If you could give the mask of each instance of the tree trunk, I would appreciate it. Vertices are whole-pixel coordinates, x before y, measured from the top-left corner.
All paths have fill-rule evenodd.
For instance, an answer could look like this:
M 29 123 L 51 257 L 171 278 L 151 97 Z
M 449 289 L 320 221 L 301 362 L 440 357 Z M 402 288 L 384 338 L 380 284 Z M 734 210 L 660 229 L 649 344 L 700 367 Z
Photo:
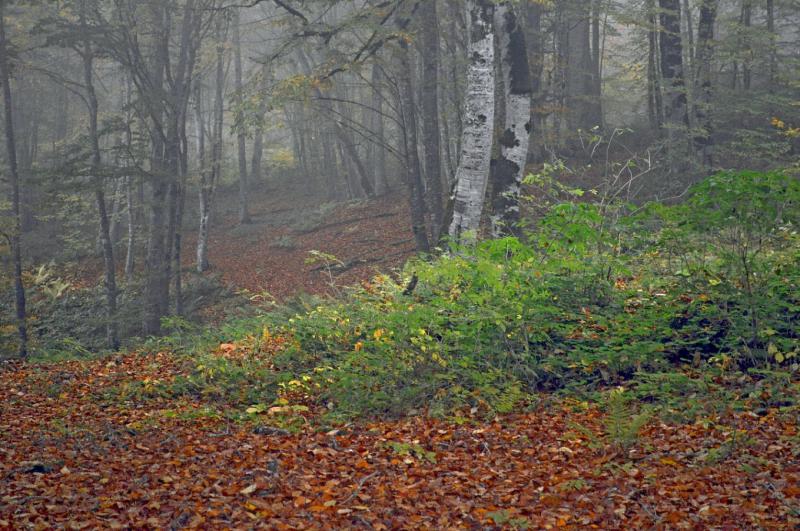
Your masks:
M 742 62 L 742 82 L 744 91 L 750 91 L 752 80 L 752 73 L 751 62 L 753 53 L 750 33 L 750 29 L 752 25 L 752 0 L 742 0 L 742 23 L 744 30 L 746 41 L 746 45 L 744 51 L 745 56 Z
M 313 90 L 315 96 L 330 118 L 333 131 L 337 140 L 347 159 L 354 167 L 358 175 L 360 185 L 367 197 L 375 197 L 375 192 L 374 187 L 356 147 L 354 139 L 350 132 L 339 120 L 333 104 L 330 99 L 325 97 L 320 89 L 315 86 Z M 313 71 L 312 67 L 305 53 L 302 49 L 298 49 L 297 55 L 300 60 L 301 64 L 307 75 L 312 75 Z
M 239 224 L 247 224 L 251 222 L 250 218 L 248 200 L 249 193 L 246 150 L 246 133 L 243 123 L 239 123 L 237 129 L 237 144 L 239 179 Z M 242 113 L 243 93 L 243 74 L 241 48 L 240 27 L 239 10 L 234 8 L 233 33 L 235 90 L 234 99 L 237 114 Z
M 379 197 L 388 191 L 387 176 L 385 140 L 384 121 L 383 113 L 384 107 L 383 95 L 381 91 L 383 80 L 382 67 L 378 64 L 374 64 L 372 68 L 370 86 L 372 100 L 370 116 L 370 132 L 376 140 L 369 145 L 368 162 L 374 173 L 375 193 Z
M 216 182 L 221 171 L 223 121 L 224 117 L 224 39 L 220 20 L 218 20 L 216 30 L 217 44 L 216 53 L 215 95 L 213 109 L 213 114 L 211 168 L 209 173 L 208 165 L 203 164 L 200 174 L 201 179 L 199 195 L 200 211 L 199 229 L 197 245 L 197 271 L 201 273 L 209 270 L 208 249 L 208 243 L 211 215 Z M 198 89 L 195 99 L 196 109 L 196 121 L 201 129 L 203 128 L 202 95 Z M 204 142 L 198 148 L 205 151 Z M 205 135 L 201 134 L 200 139 L 204 141 Z M 206 158 L 203 154 L 201 161 Z
M 524 33 L 518 23 L 514 8 L 506 4 L 496 6 L 495 17 L 495 27 L 499 37 L 505 106 L 503 132 L 498 140 L 500 147 L 500 154 L 494 165 L 492 173 L 492 235 L 498 237 L 507 234 L 519 234 L 518 227 L 520 219 L 519 199 L 528 150 L 530 130 L 530 114 L 532 86 Z
M 712 83 L 712 69 L 714 30 L 718 0 L 702 0 L 700 8 L 697 37 L 695 64 L 695 74 L 696 94 L 694 99 L 695 133 L 693 140 L 696 153 L 703 167 L 708 170 L 713 166 L 713 126 L 711 114 L 711 108 L 713 96 Z
M 449 235 L 456 241 L 476 238 L 480 224 L 490 168 L 493 136 L 495 98 L 494 37 L 493 18 L 495 5 L 489 0 L 470 0 L 468 4 L 470 16 L 470 41 L 468 48 L 469 63 L 467 77 L 466 100 L 460 158 L 455 180 L 455 189 Z
M 526 22 L 524 28 L 527 33 L 525 40 L 527 45 L 531 76 L 531 113 L 530 118 L 531 130 L 536 133 L 529 136 L 530 142 L 528 151 L 531 162 L 538 162 L 544 158 L 544 146 L 540 139 L 543 127 L 542 115 L 538 108 L 543 103 L 542 84 L 542 78 L 544 70 L 544 42 L 542 30 L 542 5 L 536 2 L 525 2 Z
M 413 234 L 418 252 L 427 253 L 431 250 L 425 220 L 425 204 L 423 192 L 423 184 L 418 149 L 416 110 L 413 98 L 414 90 L 412 80 L 415 73 L 409 57 L 410 51 L 408 44 L 402 40 L 400 54 L 400 70 L 399 74 L 401 106 L 403 122 L 402 134 L 404 145 L 406 183 L 408 190 Z
M 136 233 L 134 193 L 132 182 L 132 177 L 129 176 L 125 178 L 127 213 L 127 238 L 125 268 L 125 275 L 126 281 L 130 282 L 133 278 L 135 262 L 135 235 Z
M 664 125 L 662 87 L 660 69 L 658 33 L 658 19 L 655 10 L 654 0 L 648 0 L 647 6 L 649 19 L 648 20 L 648 67 L 647 71 L 648 79 L 648 113 L 651 129 L 661 131 Z
M 777 80 L 777 37 L 775 26 L 775 9 L 774 0 L 766 0 L 766 22 L 769 41 L 769 72 L 768 81 L 769 85 L 768 90 L 770 93 L 774 93 Z
M 432 232 L 431 236 L 433 241 L 438 241 L 443 223 L 443 189 L 442 182 L 438 90 L 440 45 L 439 38 L 439 29 L 436 0 L 429 0 L 421 3 L 419 14 L 422 28 L 421 43 L 422 77 L 421 88 L 422 126 L 422 139 L 425 157 L 424 163 L 427 186 L 428 202 L 430 206 Z
M 601 19 L 604 1 L 600 0 L 593 0 L 591 8 L 592 12 L 591 27 L 591 59 L 590 63 L 591 87 L 590 93 L 591 97 L 591 109 L 590 122 L 603 129 L 604 123 L 602 93 L 603 38 L 602 40 Z
M 261 182 L 264 178 L 262 167 L 263 152 L 264 148 L 263 144 L 264 134 L 264 121 L 266 117 L 269 85 L 269 75 L 268 64 L 262 65 L 261 80 L 261 98 L 258 109 L 258 124 L 256 125 L 252 150 L 251 170 L 250 174 L 251 182 Z
M 91 171 L 95 189 L 95 198 L 99 214 L 101 246 L 104 261 L 106 300 L 106 336 L 108 347 L 112 349 L 119 348 L 117 316 L 117 300 L 116 267 L 110 230 L 110 224 L 104 191 L 104 184 L 100 175 L 102 162 L 99 142 L 98 123 L 99 107 L 93 80 L 94 72 L 93 66 L 94 54 L 91 42 L 86 39 L 80 52 L 83 63 L 84 84 L 89 114 L 89 137 L 92 153 Z M 85 15 L 85 2 L 81 2 L 81 25 L 85 35 L 89 34 L 86 24 Z
M 574 0 L 568 4 L 566 37 L 568 41 L 566 82 L 569 132 L 570 136 L 574 135 L 578 130 L 585 132 L 599 125 L 599 120 L 597 102 L 594 94 L 595 88 L 594 72 L 591 48 L 591 0 Z
M 127 244 L 125 266 L 125 279 L 129 282 L 133 279 L 135 262 L 136 227 L 138 216 L 137 214 L 142 205 L 141 204 L 135 205 L 133 181 L 132 175 L 125 178 L 127 213 Z M 128 151 L 131 152 L 133 148 L 132 143 L 131 113 L 130 109 L 132 97 L 132 89 L 130 77 L 126 77 L 125 103 L 127 115 L 125 138 L 125 144 Z
M 659 0 L 660 14 L 660 29 L 659 42 L 660 46 L 661 78 L 663 82 L 664 100 L 664 126 L 666 130 L 667 144 L 667 159 L 669 173 L 679 174 L 682 164 L 679 146 L 685 138 L 688 121 L 687 96 L 684 75 L 680 20 L 681 16 L 680 0 Z
M 5 2 L 0 2 L 0 83 L 2 83 L 4 110 L 6 145 L 7 152 L 6 157 L 8 166 L 11 191 L 12 221 L 11 233 L 8 238 L 11 247 L 14 275 L 15 308 L 19 340 L 18 351 L 19 356 L 23 358 L 28 355 L 27 344 L 28 340 L 26 320 L 26 303 L 25 290 L 22 278 L 21 228 L 20 187 L 14 130 L 12 94 L 10 84 L 10 70 L 8 54 L 8 45 L 5 28 L 4 9 Z
M 180 37 L 178 47 L 170 38 L 174 5 L 159 3 L 149 4 L 155 24 L 153 62 L 148 74 L 141 74 L 140 69 L 132 69 L 139 76 L 137 85 L 146 101 L 151 119 L 151 141 L 153 148 L 151 160 L 151 218 L 145 267 L 147 272 L 144 293 L 143 330 L 145 334 L 156 335 L 161 333 L 161 318 L 168 314 L 172 261 L 179 190 L 179 180 L 184 150 L 182 133 L 186 118 L 196 54 L 201 44 L 202 10 L 197 10 L 195 0 L 187 0 L 181 9 Z M 172 63 L 173 54 L 177 60 Z

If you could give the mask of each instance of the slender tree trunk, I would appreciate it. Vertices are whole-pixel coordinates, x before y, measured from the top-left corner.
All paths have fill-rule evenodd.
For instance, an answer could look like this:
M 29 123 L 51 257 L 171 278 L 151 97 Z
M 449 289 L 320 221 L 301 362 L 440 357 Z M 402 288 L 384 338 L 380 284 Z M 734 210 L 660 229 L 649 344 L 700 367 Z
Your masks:
M 744 91 L 750 91 L 752 82 L 752 57 L 753 53 L 750 33 L 750 29 L 752 25 L 752 0 L 742 0 L 742 24 L 744 28 L 746 44 L 744 51 L 745 56 L 742 62 L 742 82 Z
M 494 29 L 493 25 L 494 5 L 490 0 L 470 0 L 468 4 L 470 16 L 470 41 L 468 48 L 469 64 L 467 78 L 466 101 L 461 148 L 461 156 L 456 173 L 452 220 L 449 229 L 449 235 L 456 241 L 477 237 L 484 205 L 491 160 L 495 104 Z
M 340 199 L 341 195 L 339 191 L 340 178 L 338 162 L 335 150 L 335 143 L 334 134 L 332 131 L 333 127 L 323 127 L 320 132 L 322 148 L 322 153 L 323 167 L 328 169 L 324 172 L 328 177 L 328 195 L 329 199 L 334 200 Z
M 136 221 L 135 211 L 134 192 L 132 180 L 132 176 L 127 176 L 125 180 L 127 211 L 127 238 L 125 268 L 125 275 L 126 281 L 130 282 L 133 278 L 135 262 Z
M 161 318 L 168 310 L 169 288 L 169 266 L 165 262 L 166 248 L 166 234 L 168 219 L 166 215 L 168 194 L 171 179 L 167 157 L 167 141 L 164 122 L 167 117 L 166 109 L 157 102 L 152 102 L 154 109 L 148 109 L 154 126 L 151 130 L 151 173 L 147 249 L 144 268 L 146 272 L 143 311 L 143 332 L 147 335 L 158 335 L 161 331 Z M 169 58 L 170 25 L 167 5 L 149 4 L 155 29 L 153 37 L 154 51 L 148 77 L 149 86 L 146 95 L 163 93 Z
M 374 187 L 362 160 L 359 154 L 353 137 L 350 132 L 340 121 L 333 104 L 329 99 L 325 97 L 320 89 L 316 87 L 312 90 L 319 101 L 322 107 L 330 117 L 333 131 L 347 159 L 354 167 L 358 175 L 360 185 L 367 197 L 375 197 L 375 192 Z M 306 54 L 302 49 L 298 49 L 298 57 L 304 69 L 308 75 L 313 74 L 313 70 Z
M 705 169 L 710 169 L 713 165 L 713 125 L 711 111 L 713 98 L 712 77 L 712 70 L 714 31 L 718 0 L 702 0 L 700 7 L 697 38 L 696 56 L 694 60 L 696 92 L 694 103 L 694 112 L 696 124 L 693 140 L 695 150 L 701 163 Z
M 681 139 L 686 139 L 686 130 L 688 126 L 688 114 L 686 90 L 684 72 L 680 22 L 681 18 L 680 0 L 659 0 L 660 12 L 660 33 L 659 37 L 661 68 L 661 78 L 664 84 L 665 105 L 665 116 L 664 120 L 667 138 L 667 150 L 668 168 L 671 174 L 679 173 L 682 164 L 680 150 Z
M 382 66 L 376 63 L 372 67 L 370 86 L 371 95 L 370 130 L 376 141 L 369 145 L 368 162 L 374 173 L 375 193 L 378 197 L 387 193 L 387 177 L 385 140 L 384 119 L 383 115 L 384 105 L 384 99 L 381 90 L 383 79 Z
M 243 123 L 239 123 L 237 129 L 237 145 L 239 176 L 239 224 L 247 224 L 251 222 L 250 218 L 248 200 L 249 193 L 246 150 L 246 134 Z M 235 90 L 234 101 L 237 108 L 237 113 L 243 112 L 241 108 L 243 101 L 243 73 L 241 48 L 239 9 L 234 9 L 233 32 Z
M 570 50 L 568 4 L 564 2 L 557 2 L 555 6 L 555 23 L 556 31 L 552 32 L 553 46 L 555 50 L 554 87 L 555 99 L 557 103 L 557 110 L 553 115 L 553 129 L 555 137 L 553 143 L 557 149 L 564 149 L 564 143 L 563 125 L 568 114 L 568 104 L 569 96 L 568 92 L 569 82 L 568 78 Z
M 589 63 L 591 80 L 589 89 L 590 93 L 590 98 L 589 123 L 599 127 L 603 130 L 604 124 L 602 94 L 602 62 L 603 56 L 602 52 L 601 17 L 603 13 L 603 0 L 592 0 L 591 9 L 591 54 Z
M 112 246 L 118 243 L 120 239 L 121 224 L 120 222 L 122 207 L 122 198 L 121 191 L 122 183 L 118 182 L 115 182 L 112 187 L 111 194 L 112 194 L 110 202 L 111 204 L 109 209 L 110 213 L 110 229 L 109 229 Z
M 263 64 L 261 74 L 261 98 L 258 109 L 258 123 L 255 129 L 253 145 L 252 150 L 253 150 L 251 164 L 251 182 L 261 182 L 264 178 L 262 167 L 263 152 L 264 148 L 263 144 L 264 136 L 264 121 L 266 117 L 269 85 L 269 73 L 268 64 Z
M 186 197 L 186 187 L 188 176 L 188 142 L 185 129 L 185 121 L 183 121 L 181 129 L 182 144 L 184 147 L 182 150 L 182 159 L 179 174 L 179 179 L 177 191 L 177 201 L 175 217 L 175 227 L 173 247 L 173 267 L 174 271 L 175 311 L 176 315 L 180 316 L 184 315 L 183 299 L 182 268 L 182 245 L 183 225 Z
M 412 80 L 415 73 L 410 60 L 410 49 L 407 43 L 401 41 L 399 83 L 403 123 L 402 135 L 404 144 L 406 185 L 408 189 L 412 228 L 418 252 L 426 253 L 430 251 L 430 247 L 425 220 L 425 204 L 423 190 L 422 171 L 419 158 L 418 149 L 416 110 L 413 98 L 414 90 Z
M 99 215 L 101 246 L 104 260 L 106 299 L 106 336 L 108 347 L 112 349 L 119 348 L 117 312 L 116 264 L 114 258 L 109 219 L 104 190 L 104 184 L 100 175 L 102 158 L 99 141 L 98 122 L 99 107 L 93 80 L 94 72 L 93 64 L 94 54 L 91 43 L 88 39 L 83 42 L 81 53 L 83 64 L 84 83 L 89 113 L 89 137 L 92 154 L 92 177 L 94 181 L 95 197 Z M 85 13 L 85 2 L 81 1 L 81 27 L 85 35 L 89 34 L 86 24 Z
M 125 178 L 127 213 L 127 244 L 125 266 L 125 279 L 129 282 L 133 279 L 135 262 L 136 227 L 138 215 L 138 209 L 142 207 L 135 204 L 135 194 L 132 175 Z M 132 97 L 132 89 L 130 77 L 126 77 L 125 103 L 127 116 L 125 138 L 125 145 L 129 152 L 133 149 L 132 142 L 131 114 L 130 109 Z
M 430 206 L 432 232 L 431 236 L 433 241 L 438 241 L 443 223 L 443 193 L 441 163 L 440 129 L 438 97 L 440 50 L 439 27 L 436 0 L 429 0 L 421 3 L 419 13 L 422 28 L 421 45 L 422 75 L 421 90 L 422 124 L 422 139 L 425 157 L 424 163 L 427 188 L 428 202 Z
M 36 224 L 36 215 L 35 186 L 31 179 L 38 140 L 38 126 L 40 111 L 40 106 L 31 104 L 34 98 L 14 98 L 14 103 L 18 108 L 14 110 L 13 114 L 15 122 L 15 138 L 17 142 L 18 173 L 20 178 L 21 228 L 22 234 L 30 232 Z M 22 71 L 19 76 L 17 93 L 28 94 L 35 94 L 35 85 L 31 84 L 32 79 Z
M 492 175 L 492 235 L 497 237 L 507 234 L 519 234 L 518 226 L 520 219 L 519 199 L 527 156 L 531 126 L 530 114 L 532 86 L 524 33 L 518 22 L 513 5 L 501 4 L 496 7 L 495 16 L 495 27 L 499 37 L 505 106 L 503 131 L 499 139 L 500 155 L 494 165 Z
M 218 19 L 216 31 L 217 36 L 216 59 L 215 94 L 213 109 L 213 114 L 211 167 L 210 172 L 204 163 L 201 172 L 201 180 L 199 196 L 200 206 L 200 218 L 197 248 L 197 271 L 201 273 L 209 270 L 208 249 L 209 228 L 216 182 L 221 171 L 222 145 L 222 133 L 224 113 L 224 54 L 225 50 L 221 25 Z M 202 103 L 202 95 L 199 90 L 196 94 L 196 120 L 202 129 L 203 120 Z M 199 149 L 205 150 L 203 141 Z M 200 138 L 204 141 L 206 135 L 202 134 Z M 206 158 L 202 156 L 201 161 Z
M 683 48 L 683 60 L 685 76 L 685 82 L 687 102 L 687 127 L 690 132 L 694 130 L 696 114 L 690 110 L 696 107 L 695 100 L 696 96 L 695 92 L 698 85 L 696 78 L 697 69 L 695 68 L 694 59 L 697 54 L 693 26 L 693 20 L 691 6 L 689 0 L 682 0 L 682 40 L 687 43 Z
M 599 125 L 598 107 L 594 92 L 595 86 L 593 61 L 591 47 L 591 36 L 592 0 L 574 0 L 568 3 L 566 21 L 567 25 L 566 38 L 568 42 L 566 87 L 567 91 L 568 117 L 569 132 L 572 136 L 579 130 L 586 132 Z
M 664 123 L 662 89 L 660 66 L 658 32 L 659 25 L 657 16 L 655 10 L 654 0 L 649 0 L 647 5 L 649 16 L 648 43 L 648 113 L 652 130 L 662 131 Z
M 545 59 L 544 54 L 544 41 L 542 31 L 542 5 L 536 2 L 525 2 L 526 22 L 524 27 L 527 32 L 525 38 L 527 46 L 531 73 L 531 114 L 530 119 L 531 131 L 537 133 L 529 135 L 530 141 L 528 153 L 532 163 L 544 159 L 544 146 L 540 139 L 543 128 L 542 113 L 538 110 L 543 100 L 542 87 L 542 80 Z
M 16 316 L 19 340 L 18 351 L 19 357 L 26 358 L 28 353 L 27 346 L 28 340 L 26 320 L 26 303 L 25 290 L 22 277 L 21 232 L 20 186 L 17 162 L 13 113 L 13 102 L 10 84 L 10 71 L 8 53 L 8 44 L 5 28 L 4 7 L 5 2 L 0 2 L 0 81 L 2 85 L 3 95 L 7 160 L 11 190 L 12 222 L 11 233 L 8 237 L 11 249 L 14 274 L 14 284 Z
M 770 93 L 774 93 L 777 80 L 777 36 L 775 26 L 775 9 L 774 0 L 766 0 L 766 18 L 767 29 L 769 36 L 769 72 L 768 81 L 769 85 L 768 90 Z

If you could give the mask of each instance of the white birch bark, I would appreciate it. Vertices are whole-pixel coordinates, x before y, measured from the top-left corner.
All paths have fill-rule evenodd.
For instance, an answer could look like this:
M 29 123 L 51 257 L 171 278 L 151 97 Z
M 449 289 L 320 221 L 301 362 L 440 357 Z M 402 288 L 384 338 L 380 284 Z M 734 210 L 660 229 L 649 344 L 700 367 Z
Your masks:
M 457 241 L 476 237 L 481 218 L 489 175 L 493 137 L 495 95 L 494 42 L 493 12 L 495 7 L 490 0 L 468 0 L 471 39 L 467 50 L 470 61 L 468 70 L 465 108 L 460 160 L 456 172 L 453 202 L 453 216 L 449 231 L 450 236 Z
M 519 220 L 519 198 L 528 151 L 531 126 L 531 101 L 532 85 L 525 41 L 524 33 L 518 23 L 514 8 L 505 3 L 497 6 L 495 13 L 495 26 L 499 37 L 505 104 L 505 115 L 502 135 L 499 139 L 500 149 L 500 158 L 496 165 L 493 204 L 493 213 L 491 217 L 493 238 L 501 236 L 506 232 L 513 232 L 513 227 Z

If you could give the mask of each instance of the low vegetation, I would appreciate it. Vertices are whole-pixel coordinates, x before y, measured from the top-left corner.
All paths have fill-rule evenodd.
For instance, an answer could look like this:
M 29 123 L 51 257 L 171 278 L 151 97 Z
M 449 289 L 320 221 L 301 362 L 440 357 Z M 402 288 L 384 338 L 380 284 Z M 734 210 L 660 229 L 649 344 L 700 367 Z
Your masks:
M 235 321 L 198 339 L 196 335 L 160 339 L 159 346 L 187 352 L 195 371 L 172 390 L 210 395 L 241 406 L 268 407 L 297 403 L 323 405 L 331 419 L 396 416 L 423 411 L 435 416 L 464 416 L 470 411 L 492 416 L 535 404 L 543 390 L 593 399 L 620 386 L 644 403 L 655 403 L 666 415 L 685 420 L 731 407 L 796 411 L 798 396 L 800 281 L 800 185 L 795 176 L 777 173 L 721 173 L 692 188 L 686 202 L 672 206 L 597 205 L 583 199 L 554 203 L 524 242 L 512 237 L 450 249 L 437 259 L 412 261 L 397 278 L 383 274 L 332 299 L 305 298 L 258 317 Z M 219 357 L 220 342 L 239 354 Z

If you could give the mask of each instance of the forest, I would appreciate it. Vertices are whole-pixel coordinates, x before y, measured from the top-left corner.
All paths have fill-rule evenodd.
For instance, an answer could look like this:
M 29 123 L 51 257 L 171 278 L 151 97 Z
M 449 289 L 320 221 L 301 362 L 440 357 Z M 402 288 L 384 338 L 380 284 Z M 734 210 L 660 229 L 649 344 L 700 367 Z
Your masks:
M 0 529 L 798 529 L 800 521 L 800 0 L 0 0 L 0 453 Z

